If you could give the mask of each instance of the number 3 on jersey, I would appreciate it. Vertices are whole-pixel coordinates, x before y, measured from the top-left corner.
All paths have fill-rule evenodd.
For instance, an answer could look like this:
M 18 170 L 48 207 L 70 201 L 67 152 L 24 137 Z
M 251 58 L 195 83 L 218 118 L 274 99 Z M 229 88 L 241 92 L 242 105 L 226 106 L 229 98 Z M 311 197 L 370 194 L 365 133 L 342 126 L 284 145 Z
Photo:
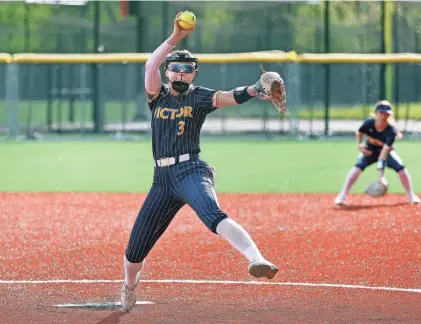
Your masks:
M 179 130 L 177 134 L 179 136 L 183 134 L 184 133 L 184 129 L 185 123 L 184 121 L 180 121 L 178 124 L 179 128 Z

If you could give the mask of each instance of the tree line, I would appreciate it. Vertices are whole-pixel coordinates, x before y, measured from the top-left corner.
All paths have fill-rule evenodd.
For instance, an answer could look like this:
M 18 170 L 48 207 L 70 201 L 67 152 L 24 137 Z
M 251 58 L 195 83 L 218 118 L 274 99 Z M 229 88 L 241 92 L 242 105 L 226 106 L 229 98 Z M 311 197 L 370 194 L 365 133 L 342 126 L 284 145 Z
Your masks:
M 181 45 L 190 48 L 193 52 L 214 53 L 243 52 L 267 50 L 295 50 L 299 52 L 323 52 L 325 47 L 325 27 L 324 13 L 325 1 L 291 2 L 186 2 L 143 2 L 140 7 L 138 16 L 122 17 L 120 13 L 120 1 L 107 1 L 99 3 L 99 18 L 95 13 L 95 2 L 89 2 L 83 6 L 48 5 L 44 4 L 26 4 L 22 2 L 2 2 L 0 9 L 0 40 L 1 52 L 14 53 L 30 52 L 35 53 L 61 52 L 68 53 L 91 53 L 96 51 L 113 52 L 151 52 L 171 32 L 173 16 L 179 11 L 186 10 L 194 11 L 198 19 L 197 31 Z M 330 30 L 329 46 L 332 52 L 352 52 L 373 53 L 381 51 L 381 31 L 382 25 L 381 2 L 365 2 L 331 1 L 328 19 Z M 421 6 L 415 2 L 394 2 L 393 7 L 393 36 L 394 50 L 398 52 L 412 52 L 419 50 L 420 34 Z M 94 48 L 95 28 L 96 21 L 99 25 L 100 48 Z

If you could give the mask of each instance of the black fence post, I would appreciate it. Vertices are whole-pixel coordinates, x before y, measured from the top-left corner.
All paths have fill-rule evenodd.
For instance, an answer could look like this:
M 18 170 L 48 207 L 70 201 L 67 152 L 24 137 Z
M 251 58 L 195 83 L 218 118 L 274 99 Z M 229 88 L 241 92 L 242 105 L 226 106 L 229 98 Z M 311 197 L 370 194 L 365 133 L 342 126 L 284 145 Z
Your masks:
M 329 62 L 324 64 L 325 76 L 325 94 L 324 92 L 325 98 L 325 126 L 325 136 L 328 136 L 329 132 L 329 118 L 330 96 L 330 66 Z M 329 17 L 330 5 L 330 0 L 325 0 L 324 21 L 324 38 L 325 50 L 324 48 L 325 53 L 330 53 L 330 21 Z
M 99 133 L 103 132 L 104 120 L 104 113 L 102 110 L 100 99 L 101 99 L 100 92 L 100 63 L 92 63 L 92 88 L 93 92 L 92 95 L 94 132 Z M 93 47 L 93 53 L 97 53 L 99 49 L 100 43 L 100 25 L 101 21 L 100 12 L 100 1 L 93 1 L 94 11 L 94 24 Z
M 386 54 L 385 33 L 385 25 L 386 5 L 386 1 L 382 1 L 380 5 L 381 7 L 381 33 L 380 52 L 384 54 L 385 52 Z M 377 99 L 381 100 L 386 99 L 386 64 L 380 64 L 380 78 L 379 82 L 380 88 L 379 98 Z

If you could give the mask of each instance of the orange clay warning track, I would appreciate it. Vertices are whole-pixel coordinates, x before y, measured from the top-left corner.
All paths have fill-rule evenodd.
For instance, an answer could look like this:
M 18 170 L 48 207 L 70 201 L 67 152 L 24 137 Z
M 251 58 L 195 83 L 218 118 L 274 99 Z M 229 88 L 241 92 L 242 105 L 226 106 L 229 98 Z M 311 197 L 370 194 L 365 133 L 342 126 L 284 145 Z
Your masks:
M 281 268 L 274 280 L 256 279 L 248 275 L 246 260 L 224 240 L 209 232 L 189 207 L 183 208 L 148 257 L 142 282 L 139 287 L 139 301 L 147 301 L 153 304 L 137 305 L 130 314 L 109 303 L 118 302 L 123 274 L 123 254 L 131 228 L 145 195 L 141 194 L 49 193 L 38 194 L 20 193 L 0 193 L 0 323 L 109 323 L 395 323 L 421 323 L 421 207 L 408 205 L 403 195 L 391 195 L 377 199 L 359 195 L 351 196 L 347 207 L 339 208 L 332 205 L 334 196 L 317 194 L 219 195 L 221 207 L 248 230 L 265 256 Z M 70 304 L 77 308 L 57 307 L 58 304 Z

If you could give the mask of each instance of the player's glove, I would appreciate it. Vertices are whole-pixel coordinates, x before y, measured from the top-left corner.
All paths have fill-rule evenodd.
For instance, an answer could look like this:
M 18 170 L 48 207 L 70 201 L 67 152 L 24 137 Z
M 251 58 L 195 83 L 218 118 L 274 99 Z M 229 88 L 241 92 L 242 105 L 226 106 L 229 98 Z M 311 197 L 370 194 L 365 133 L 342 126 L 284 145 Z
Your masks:
M 258 94 L 258 96 L 261 100 L 270 101 L 280 113 L 286 113 L 286 93 L 285 84 L 282 78 L 277 72 L 265 72 L 262 67 L 262 72 L 264 72 L 257 83 L 254 86 Z
M 364 192 L 368 195 L 373 197 L 377 197 L 382 196 L 386 194 L 388 190 L 388 185 L 386 181 L 383 181 L 377 180 L 374 182 L 369 184 L 365 190 Z

